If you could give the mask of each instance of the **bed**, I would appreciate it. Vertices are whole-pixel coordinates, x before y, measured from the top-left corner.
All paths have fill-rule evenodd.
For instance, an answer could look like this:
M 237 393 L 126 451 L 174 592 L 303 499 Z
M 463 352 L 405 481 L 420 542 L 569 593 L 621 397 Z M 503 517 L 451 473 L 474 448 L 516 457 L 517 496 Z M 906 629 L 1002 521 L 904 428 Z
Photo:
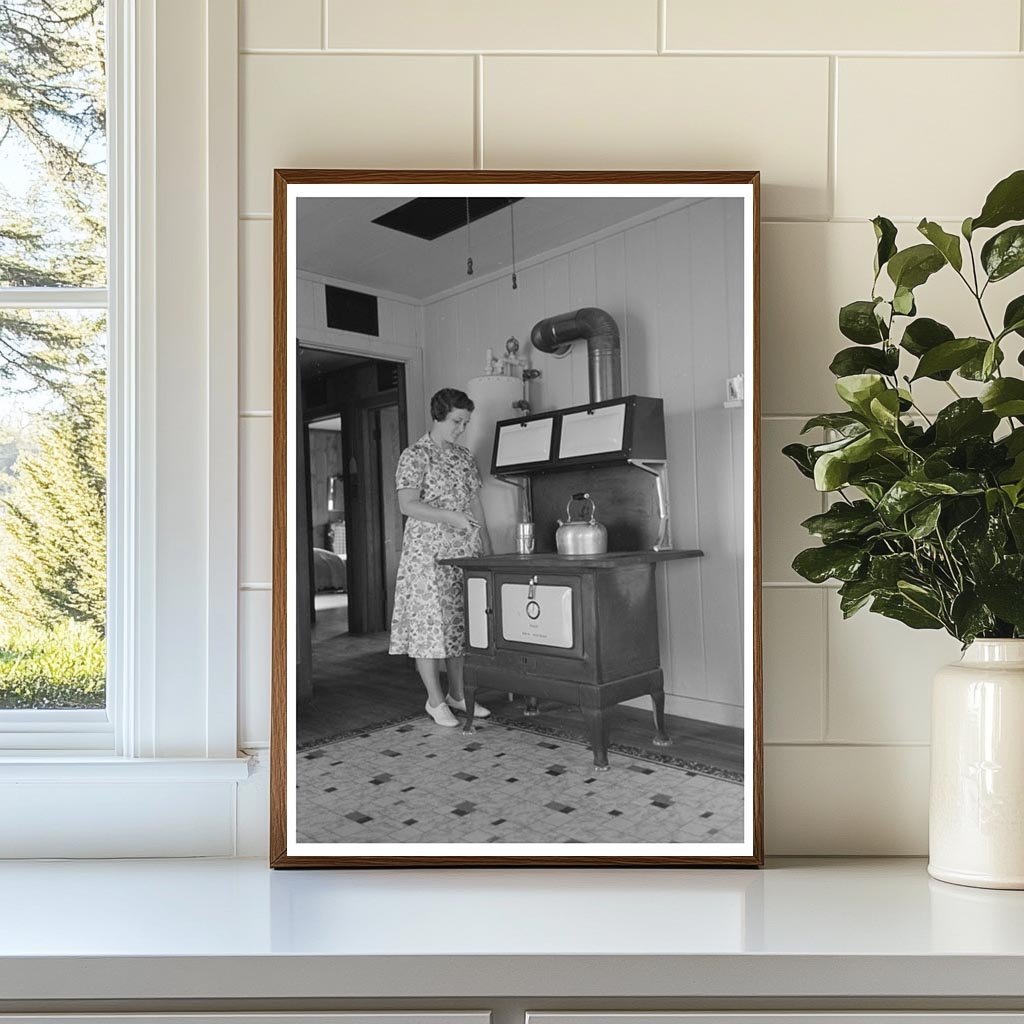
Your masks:
M 340 556 L 328 550 L 314 547 L 313 554 L 315 592 L 328 591 L 346 591 L 347 585 L 346 562 Z

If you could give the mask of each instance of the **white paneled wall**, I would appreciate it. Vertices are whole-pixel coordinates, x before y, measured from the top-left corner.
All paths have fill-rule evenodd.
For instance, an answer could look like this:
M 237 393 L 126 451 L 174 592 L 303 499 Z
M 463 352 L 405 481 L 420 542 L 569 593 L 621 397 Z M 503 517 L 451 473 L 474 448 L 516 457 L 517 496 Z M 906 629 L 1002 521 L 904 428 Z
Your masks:
M 625 392 L 662 397 L 665 401 L 673 538 L 677 547 L 701 547 L 703 560 L 668 563 L 658 575 L 661 589 L 661 653 L 669 713 L 742 726 L 741 608 L 742 524 L 736 514 L 741 505 L 742 411 L 722 408 L 726 377 L 742 370 L 742 295 L 730 294 L 725 270 L 732 267 L 734 289 L 742 280 L 742 224 L 741 200 L 706 200 L 533 263 L 518 275 L 519 288 L 513 292 L 508 277 L 462 290 L 425 306 L 426 394 L 445 386 L 461 386 L 482 369 L 485 349 L 500 349 L 508 336 L 517 336 L 528 353 L 530 329 L 540 319 L 592 304 L 608 310 L 621 327 Z M 578 344 L 564 360 L 533 351 L 531 364 L 543 374 L 530 388 L 535 412 L 589 402 L 586 347 Z
M 821 508 L 820 500 L 778 453 L 808 414 L 836 406 L 826 365 L 841 342 L 834 324 L 839 305 L 868 294 L 873 236 L 866 219 L 880 212 L 897 220 L 904 239 L 923 215 L 955 224 L 978 211 L 988 186 L 1024 162 L 1024 84 L 1020 0 L 987 0 L 978 4 L 864 1 L 854 9 L 799 0 L 757 5 L 741 0 L 595 0 L 560 3 L 454 0 L 442 9 L 410 0 L 240 1 L 242 424 L 242 501 L 269 501 L 270 431 L 250 428 L 249 412 L 270 408 L 270 197 L 273 166 L 322 166 L 760 169 L 763 186 L 762 312 L 765 631 L 766 828 L 769 853 L 922 853 L 926 848 L 929 679 L 936 665 L 957 656 L 957 644 L 936 633 L 910 631 L 873 615 L 841 622 L 832 590 L 805 585 L 788 566 L 805 539 L 798 522 Z M 513 316 L 506 292 L 479 298 L 514 333 L 552 309 L 547 297 L 568 295 L 567 308 L 601 299 L 610 311 L 625 310 L 628 281 L 615 280 L 628 239 L 618 235 L 551 268 L 534 267 L 520 275 L 521 316 Z M 265 742 L 267 675 L 266 592 L 242 594 L 243 736 Z M 429 308 L 426 333 L 467 355 L 480 313 L 451 299 Z M 946 275 L 938 275 L 918 292 L 921 312 L 974 331 L 971 306 Z M 242 564 L 259 565 L 266 516 L 243 510 Z M 540 386 L 578 402 L 583 370 L 566 362 Z M 638 345 L 628 357 L 633 387 L 658 368 Z M 694 644 L 695 626 L 673 636 L 672 644 Z M 945 401 L 936 390 L 927 405 Z

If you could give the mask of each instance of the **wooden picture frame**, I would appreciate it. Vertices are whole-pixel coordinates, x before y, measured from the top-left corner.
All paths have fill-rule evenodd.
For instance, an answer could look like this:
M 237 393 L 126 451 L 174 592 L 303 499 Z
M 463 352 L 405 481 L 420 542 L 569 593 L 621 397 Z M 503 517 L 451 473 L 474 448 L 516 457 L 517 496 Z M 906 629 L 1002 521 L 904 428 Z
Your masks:
M 762 865 L 763 857 L 759 364 L 759 172 L 601 172 L 289 169 L 274 171 L 273 603 L 270 866 L 278 867 Z M 643 450 L 648 441 L 615 441 L 600 459 L 551 451 L 524 478 L 501 477 L 494 412 L 478 397 L 473 417 L 483 424 L 477 462 L 490 496 L 515 492 L 516 520 L 533 513 L 539 542 L 534 555 L 516 555 L 508 515 L 487 512 L 492 537 L 504 530 L 493 561 L 457 559 L 467 600 L 466 711 L 481 693 L 494 714 L 443 729 L 422 708 L 424 691 L 408 657 L 384 657 L 393 602 L 397 505 L 390 485 L 396 454 L 434 425 L 429 404 L 436 387 L 511 389 L 528 358 L 542 378 L 526 388 L 533 408 L 507 413 L 564 416 L 567 437 L 589 405 L 617 397 L 588 343 L 545 350 L 531 328 L 564 313 L 611 316 L 621 337 L 623 422 L 632 422 L 636 393 L 647 433 L 667 437 L 667 465 Z M 608 554 L 558 556 L 552 517 L 571 487 L 592 489 L 608 525 Z M 517 639 L 519 589 L 540 590 L 569 640 Z M 373 220 L 417 199 L 428 201 L 398 212 L 436 217 L 466 208 L 465 222 L 441 224 L 439 244 L 408 234 L 431 225 L 380 226 Z M 344 591 L 317 592 L 312 557 L 318 549 L 333 574 L 343 560 Z M 646 745 L 652 707 L 656 735 L 673 746 Z M 321 523 L 324 483 L 334 519 Z

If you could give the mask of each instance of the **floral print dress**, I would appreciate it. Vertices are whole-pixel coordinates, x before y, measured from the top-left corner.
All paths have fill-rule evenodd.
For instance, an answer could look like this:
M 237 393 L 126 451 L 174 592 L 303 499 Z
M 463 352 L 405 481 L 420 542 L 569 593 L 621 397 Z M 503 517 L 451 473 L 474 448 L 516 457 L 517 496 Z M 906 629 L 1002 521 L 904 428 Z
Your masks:
M 483 548 L 479 530 L 464 531 L 446 523 L 433 523 L 409 517 L 406 522 L 396 586 L 389 652 L 416 658 L 446 658 L 464 655 L 466 646 L 462 571 L 458 567 L 438 565 L 435 559 L 479 555 Z M 441 509 L 468 512 L 482 483 L 470 450 L 458 444 L 439 446 L 428 433 L 402 452 L 396 472 L 396 489 L 416 488 L 423 502 Z

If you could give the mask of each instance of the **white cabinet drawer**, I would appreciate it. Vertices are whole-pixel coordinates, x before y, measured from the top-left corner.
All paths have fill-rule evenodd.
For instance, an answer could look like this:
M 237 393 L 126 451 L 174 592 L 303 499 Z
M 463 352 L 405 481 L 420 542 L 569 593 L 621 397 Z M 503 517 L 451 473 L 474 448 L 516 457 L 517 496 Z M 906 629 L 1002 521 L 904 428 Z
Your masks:
M 925 1013 L 849 1012 L 715 1013 L 657 1012 L 637 1013 L 621 1012 L 593 1013 L 587 1012 L 575 1013 L 571 1012 L 527 1012 L 525 1024 L 1024 1024 L 1024 1013 L 929 1012 Z

